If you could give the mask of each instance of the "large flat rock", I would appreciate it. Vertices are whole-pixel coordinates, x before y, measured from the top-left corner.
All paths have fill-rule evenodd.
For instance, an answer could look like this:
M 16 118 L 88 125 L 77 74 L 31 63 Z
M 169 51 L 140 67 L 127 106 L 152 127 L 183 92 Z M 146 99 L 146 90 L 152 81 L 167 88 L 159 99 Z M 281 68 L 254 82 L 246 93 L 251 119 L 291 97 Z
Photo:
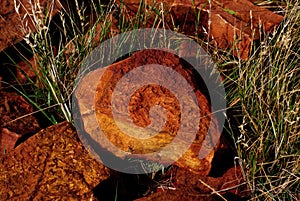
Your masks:
M 91 157 L 81 144 L 76 132 L 70 123 L 64 122 L 41 131 L 20 145 L 12 152 L 4 156 L 0 161 L 0 200 L 89 200 L 93 197 L 92 190 L 97 184 L 109 177 L 108 171 L 104 166 Z

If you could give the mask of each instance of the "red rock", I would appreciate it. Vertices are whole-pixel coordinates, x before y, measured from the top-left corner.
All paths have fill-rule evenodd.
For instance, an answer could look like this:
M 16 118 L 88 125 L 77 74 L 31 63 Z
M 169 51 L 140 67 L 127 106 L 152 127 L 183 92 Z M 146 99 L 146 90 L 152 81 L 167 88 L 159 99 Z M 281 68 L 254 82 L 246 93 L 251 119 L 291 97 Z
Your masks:
M 211 119 L 210 112 L 210 105 L 207 99 L 198 86 L 201 84 L 195 82 L 193 75 L 188 66 L 183 66 L 180 59 L 172 54 L 163 51 L 153 50 L 146 50 L 135 53 L 130 57 L 105 68 L 98 69 L 87 75 L 83 78 L 76 91 L 76 96 L 86 131 L 96 142 L 103 142 L 102 137 L 96 132 L 99 124 L 107 139 L 120 149 L 116 150 L 111 150 L 109 145 L 102 145 L 117 156 L 124 159 L 123 151 L 131 152 L 137 154 L 143 154 L 158 150 L 163 147 L 169 144 L 176 134 L 179 125 L 178 108 L 183 107 L 181 111 L 185 111 L 185 106 L 177 106 L 178 102 L 169 91 L 159 86 L 150 86 L 147 88 L 141 88 L 133 94 L 130 101 L 129 108 L 130 114 L 136 124 L 140 126 L 144 126 L 149 124 L 149 108 L 155 105 L 159 105 L 165 108 L 167 116 L 167 122 L 159 134 L 145 140 L 141 139 L 137 139 L 120 131 L 115 123 L 116 121 L 124 125 L 128 132 L 135 132 L 125 123 L 126 114 L 120 113 L 121 119 L 115 120 L 112 115 L 111 104 L 111 96 L 116 84 L 119 80 L 125 74 L 136 67 L 154 63 L 171 67 L 183 76 L 195 91 L 195 95 L 199 103 L 199 110 L 203 118 L 199 121 L 199 128 L 196 139 L 187 151 L 175 164 L 198 174 L 205 175 L 209 173 L 214 152 L 214 149 L 203 159 L 199 159 L 198 155 L 204 139 L 207 133 L 208 126 L 211 121 L 215 122 L 215 119 Z M 120 95 L 122 100 L 130 95 L 128 90 L 132 87 L 127 88 L 123 87 Z M 95 95 L 95 106 L 98 123 L 90 119 L 95 117 L 91 110 Z M 89 84 L 91 80 L 98 82 L 96 93 Z M 173 161 L 172 158 L 177 157 L 175 149 L 169 156 L 169 160 Z M 156 76 L 157 80 L 167 80 L 164 76 Z M 156 113 L 155 119 L 160 119 L 163 117 Z M 214 131 L 212 129 L 212 135 L 218 130 L 217 123 Z M 181 145 L 177 147 L 180 150 L 184 144 L 184 138 Z M 123 106 L 122 103 L 117 102 L 116 106 Z M 158 159 L 152 158 L 145 159 L 155 161 Z M 143 79 L 143 76 L 138 75 L 137 78 Z M 102 74 L 101 80 L 98 76 Z M 152 72 L 147 70 L 147 74 Z M 157 75 L 161 74 L 156 72 Z
M 145 3 L 151 6 L 161 7 L 162 3 L 165 13 L 165 28 L 174 29 L 173 24 L 179 28 L 178 32 L 193 36 L 196 34 L 204 39 L 208 39 L 212 44 L 223 50 L 233 50 L 232 53 L 245 60 L 248 56 L 252 41 L 259 39 L 260 26 L 264 32 L 268 33 L 273 31 L 276 26 L 278 26 L 283 19 L 283 17 L 268 10 L 255 5 L 251 2 L 246 0 L 242 0 L 228 1 L 230 0 L 212 1 L 210 5 L 207 0 L 196 0 L 192 5 L 191 1 L 183 0 L 171 0 L 167 1 L 148 1 Z M 140 1 L 136 0 L 124 0 L 123 2 L 128 10 L 133 10 L 130 14 L 134 16 L 137 12 Z M 154 21 L 150 18 L 147 27 L 151 27 Z M 197 16 L 200 11 L 200 17 L 197 22 Z M 170 13 L 172 16 L 172 21 L 170 16 L 166 15 Z M 196 28 L 195 23 L 198 23 Z
M 17 78 L 20 83 L 24 83 L 28 82 L 28 79 L 30 79 L 33 81 L 35 80 L 38 72 L 38 65 L 34 56 L 30 60 L 26 61 L 22 61 L 18 63 L 17 68 L 17 73 L 16 71 Z
M 192 201 L 197 200 L 204 201 L 208 200 L 210 201 L 219 200 L 223 200 L 221 196 L 226 198 L 226 193 L 231 193 L 231 197 L 236 197 L 234 198 L 238 200 L 245 197 L 249 195 L 249 191 L 247 191 L 246 183 L 243 179 L 242 172 L 240 168 L 231 168 L 221 177 L 216 178 L 204 176 L 195 175 L 182 169 L 178 169 L 175 175 L 171 176 L 176 179 L 177 183 L 177 188 L 170 190 L 165 190 L 162 192 L 157 192 L 152 194 L 136 200 L 137 201 L 174 201 L 181 200 Z M 231 200 L 228 197 L 227 200 Z M 219 194 L 215 193 L 218 192 Z

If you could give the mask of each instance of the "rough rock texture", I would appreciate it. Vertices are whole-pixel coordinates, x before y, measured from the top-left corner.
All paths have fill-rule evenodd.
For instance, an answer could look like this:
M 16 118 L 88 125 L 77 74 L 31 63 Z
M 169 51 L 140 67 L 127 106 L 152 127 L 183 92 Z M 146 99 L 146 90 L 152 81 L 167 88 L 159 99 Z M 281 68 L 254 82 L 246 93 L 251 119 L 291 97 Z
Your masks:
M 53 1 L 41 0 L 19 0 L 15 1 L 7 0 L 2 0 L 0 4 L 1 9 L 0 10 L 0 52 L 9 46 L 21 41 L 25 35 L 31 31 L 35 31 L 34 22 L 33 24 L 34 19 L 32 10 L 35 10 L 36 19 L 44 15 L 46 10 L 52 11 L 50 16 L 54 16 L 61 7 L 61 5 L 58 0 Z
M 208 40 L 214 45 L 221 49 L 233 50 L 233 54 L 238 55 L 243 59 L 247 58 L 250 50 L 251 42 L 259 38 L 260 27 L 266 33 L 271 32 L 282 21 L 283 17 L 268 10 L 255 5 L 251 2 L 247 0 L 238 0 L 234 1 L 228 0 L 213 1 L 201 0 L 196 0 L 192 5 L 191 1 L 184 0 L 154 1 L 151 0 L 143 2 L 147 5 L 145 8 L 150 10 L 154 7 L 163 8 L 165 12 L 165 28 L 173 29 L 174 25 L 179 28 L 179 32 L 189 35 L 197 35 L 205 39 L 209 38 Z M 140 0 L 124 0 L 123 2 L 127 7 L 129 15 L 134 16 L 138 10 L 140 4 Z M 150 18 L 146 26 L 151 27 L 154 20 Z M 171 18 L 168 14 L 172 16 Z
M 29 136 L 39 131 L 40 127 L 38 122 L 36 118 L 31 114 L 33 111 L 33 107 L 21 96 L 14 93 L 0 92 L 0 98 L 1 96 L 0 103 L 0 159 L 3 154 L 8 152 L 14 148 L 18 140 L 22 137 Z
M 174 175 L 176 187 L 171 189 L 164 188 L 164 191 L 155 193 L 151 195 L 135 200 L 138 201 L 163 201 L 192 200 L 207 201 L 224 200 L 247 200 L 245 196 L 245 199 L 241 198 L 248 194 L 244 180 L 242 178 L 242 172 L 240 168 L 231 168 L 221 177 L 214 178 L 212 177 L 205 177 L 189 173 L 184 170 L 180 169 L 177 171 L 176 175 Z
M 92 189 L 100 182 L 108 177 L 108 170 L 89 155 L 82 145 L 72 125 L 66 122 L 63 122 L 41 131 L 20 145 L 12 152 L 4 156 L 0 161 L 0 200 L 88 200 L 92 198 Z
M 120 149 L 112 151 L 107 144 L 100 144 L 120 158 L 125 157 L 122 151 L 129 152 L 136 154 L 144 154 L 159 150 L 169 144 L 175 137 L 180 126 L 188 129 L 188 125 L 180 125 L 180 115 L 187 115 L 188 118 L 197 118 L 191 111 L 186 109 L 188 105 L 179 105 L 178 100 L 189 97 L 175 97 L 168 89 L 164 88 L 167 84 L 166 77 L 160 72 L 150 72 L 158 70 L 154 68 L 148 69 L 140 75 L 136 76 L 138 83 L 148 75 L 152 73 L 157 75 L 156 79 L 161 80 L 166 84 L 161 86 L 155 85 L 149 85 L 139 88 L 131 97 L 130 90 L 135 85 L 121 87 L 120 91 L 115 89 L 118 82 L 128 72 L 137 67 L 148 64 L 158 64 L 169 67 L 181 74 L 192 88 L 197 100 L 199 104 L 199 108 L 192 108 L 200 113 L 199 125 L 195 140 L 187 151 L 176 163 L 179 167 L 185 168 L 199 174 L 207 175 L 210 171 L 214 150 L 211 150 L 209 154 L 202 160 L 198 157 L 200 149 L 208 131 L 208 126 L 211 121 L 216 125 L 211 131 L 211 137 L 215 136 L 218 129 L 215 119 L 211 119 L 210 110 L 210 104 L 203 92 L 203 84 L 193 76 L 195 74 L 186 63 L 171 53 L 158 50 L 146 50 L 136 53 L 126 59 L 111 65 L 106 68 L 98 69 L 83 77 L 76 91 L 76 96 L 86 132 L 97 142 L 103 142 L 102 138 L 98 133 L 98 123 L 108 139 L 112 143 Z M 130 127 L 126 122 L 128 122 L 126 115 L 126 107 L 128 107 L 130 115 L 134 123 L 140 127 L 146 126 L 150 124 L 149 114 L 150 108 L 158 104 L 166 110 L 166 122 L 161 130 L 158 127 L 155 131 L 155 136 L 143 140 L 137 136 L 138 139 L 129 135 L 136 132 L 135 128 Z M 176 154 L 178 149 L 182 149 L 186 142 L 187 132 L 183 136 L 179 137 L 181 141 L 168 155 L 169 159 L 173 161 L 173 158 L 178 157 Z M 123 107 L 118 114 L 122 117 L 117 119 L 112 117 L 112 93 L 118 94 L 119 98 L 115 104 L 116 107 Z M 91 84 L 91 79 L 99 83 L 96 91 L 93 91 Z M 153 119 L 163 121 L 161 113 L 155 113 Z M 95 109 L 98 122 L 90 118 L 96 118 L 92 112 L 94 105 L 94 95 L 95 97 Z M 129 106 L 118 101 L 126 100 L 126 97 L 130 97 Z M 119 129 L 116 122 L 123 126 L 126 133 Z M 155 161 L 160 159 L 154 158 L 146 158 L 146 159 Z M 188 104 L 194 106 L 192 99 Z M 192 125 L 193 128 L 197 128 L 197 125 Z M 174 84 L 179 80 L 173 80 Z M 180 113 L 181 106 L 183 112 L 184 113 Z M 179 91 L 185 89 L 176 89 Z M 100 73 L 102 75 L 100 80 Z

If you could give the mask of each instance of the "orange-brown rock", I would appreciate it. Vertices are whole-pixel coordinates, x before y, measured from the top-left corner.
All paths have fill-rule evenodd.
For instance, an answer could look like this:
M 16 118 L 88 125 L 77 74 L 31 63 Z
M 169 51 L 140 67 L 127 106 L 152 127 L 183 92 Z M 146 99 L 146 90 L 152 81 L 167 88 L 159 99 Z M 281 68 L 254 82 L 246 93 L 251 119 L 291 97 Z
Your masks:
M 0 200 L 41 200 L 45 199 L 50 200 L 93 200 L 92 190 L 97 184 L 109 177 L 108 169 L 91 157 L 82 145 L 75 130 L 70 123 L 63 122 L 41 131 L 20 145 L 14 150 L 3 157 L 0 161 Z
M 120 113 L 121 118 L 115 119 L 112 114 L 112 93 L 116 93 L 120 95 L 120 101 L 130 96 L 130 86 L 125 86 L 119 91 L 115 91 L 116 85 L 125 74 L 137 67 L 149 64 L 159 64 L 171 68 L 183 76 L 193 89 L 197 100 L 199 104 L 198 110 L 200 114 L 199 126 L 196 132 L 196 138 L 190 147 L 186 152 L 175 164 L 198 174 L 207 175 L 210 171 L 214 150 L 203 159 L 199 159 L 198 154 L 208 130 L 208 126 L 211 121 L 215 123 L 215 128 L 212 128 L 212 136 L 218 129 L 215 119 L 211 119 L 210 110 L 210 103 L 202 91 L 201 83 L 196 81 L 194 72 L 189 66 L 176 56 L 168 52 L 157 50 L 144 50 L 134 54 L 128 58 L 104 68 L 97 69 L 83 77 L 76 91 L 76 96 L 86 132 L 97 142 L 103 142 L 103 138 L 99 134 L 98 122 L 105 135 L 106 138 L 119 149 L 117 150 L 111 150 L 109 145 L 98 143 L 120 158 L 125 158 L 123 151 L 138 154 L 144 154 L 154 152 L 168 145 L 175 137 L 179 127 L 188 125 L 180 125 L 180 107 L 184 112 L 187 107 L 186 105 L 179 105 L 177 98 L 185 98 L 183 97 L 174 97 L 170 91 L 163 86 L 153 85 L 147 85 L 138 89 L 131 97 L 129 105 L 125 106 L 120 102 L 115 102 L 115 107 L 128 107 L 128 112 L 136 125 L 142 127 L 150 124 L 149 113 L 150 108 L 157 104 L 166 110 L 166 122 L 163 127 L 155 136 L 144 139 L 136 138 L 127 134 L 120 130 L 117 124 L 123 126 L 128 134 L 136 132 L 133 128 L 126 123 L 126 114 Z M 150 72 L 158 70 L 153 68 L 137 75 L 137 82 L 147 74 L 156 73 L 156 80 L 167 80 L 160 72 Z M 181 142 L 168 156 L 171 162 L 176 156 L 176 149 L 182 149 L 186 142 L 183 136 Z M 93 91 L 94 86 L 90 86 L 91 81 L 98 83 L 96 91 Z M 162 119 L 162 114 L 159 113 L 154 116 L 155 119 Z M 97 122 L 93 113 L 94 102 Z M 155 158 L 144 158 L 146 159 L 161 162 Z M 195 118 L 192 115 L 188 118 Z M 101 79 L 98 77 L 102 74 Z
M 237 0 L 233 1 L 229 0 L 222 0 L 218 1 L 214 0 L 210 1 L 204 0 L 191 1 L 183 0 L 157 1 L 149 0 L 151 1 L 142 1 L 146 6 L 142 7 L 150 10 L 154 7 L 164 10 L 164 28 L 176 29 L 180 32 L 185 34 L 194 36 L 196 34 L 204 39 L 208 39 L 211 43 L 221 49 L 229 50 L 233 50 L 232 53 L 239 56 L 243 59 L 248 57 L 249 52 L 252 41 L 259 39 L 259 32 L 263 31 L 269 33 L 282 21 L 283 17 L 268 10 L 255 5 L 251 2 L 247 0 Z M 127 10 L 134 11 L 130 13 L 133 17 L 136 13 L 140 4 L 140 0 L 124 0 L 123 3 L 127 6 Z M 151 26 L 154 21 L 150 16 L 147 27 Z

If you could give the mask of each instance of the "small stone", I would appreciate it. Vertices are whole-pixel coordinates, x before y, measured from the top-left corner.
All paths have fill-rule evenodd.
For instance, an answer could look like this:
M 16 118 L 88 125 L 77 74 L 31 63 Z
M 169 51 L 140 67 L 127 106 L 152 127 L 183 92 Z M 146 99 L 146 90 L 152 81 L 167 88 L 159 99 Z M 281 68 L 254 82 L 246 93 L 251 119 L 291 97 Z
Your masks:
M 1 132 L 0 133 L 0 158 L 4 155 L 11 151 L 15 147 L 16 143 L 21 136 L 21 135 L 18 134 L 14 132 L 12 132 L 6 128 L 2 128 Z

